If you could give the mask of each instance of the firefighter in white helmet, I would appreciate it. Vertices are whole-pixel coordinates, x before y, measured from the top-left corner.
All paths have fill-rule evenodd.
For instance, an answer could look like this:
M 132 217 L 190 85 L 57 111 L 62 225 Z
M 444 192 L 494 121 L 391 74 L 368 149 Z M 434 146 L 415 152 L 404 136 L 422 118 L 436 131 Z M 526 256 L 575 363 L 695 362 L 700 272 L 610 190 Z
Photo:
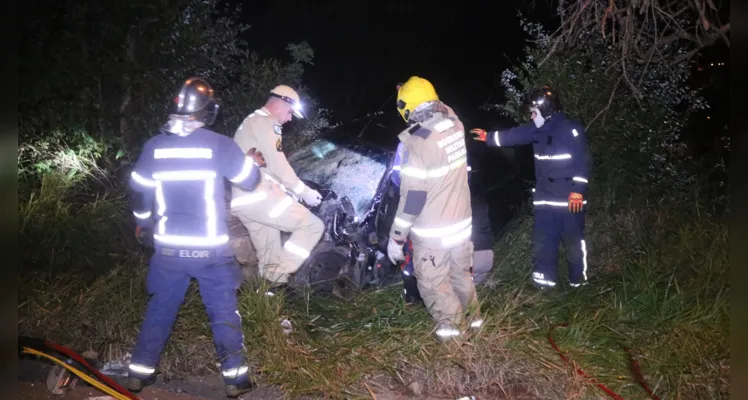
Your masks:
M 234 140 L 245 152 L 253 148 L 263 153 L 266 163 L 263 173 L 263 180 L 255 191 L 249 192 L 233 186 L 231 206 L 232 214 L 239 218 L 249 231 L 250 238 L 257 252 L 260 275 L 271 282 L 272 286 L 282 286 L 288 283 L 291 276 L 298 270 L 323 235 L 324 223 L 288 193 L 291 192 L 308 206 L 315 207 L 321 203 L 321 195 L 302 182 L 289 164 L 282 150 L 282 125 L 292 120 L 293 116 L 303 118 L 302 107 L 299 96 L 291 87 L 280 85 L 272 90 L 264 106 L 250 114 L 242 123 L 234 135 Z M 281 247 L 281 232 L 291 232 L 289 239 Z
M 403 259 L 403 243 L 409 235 L 413 246 L 413 266 L 419 291 L 429 312 L 437 323 L 436 335 L 443 340 L 461 335 L 464 322 L 473 329 L 482 325 L 477 296 L 471 275 L 473 249 L 471 197 L 468 184 L 467 157 L 463 124 L 450 108 L 440 101 L 431 83 L 423 78 L 414 76 L 398 88 L 397 108 L 409 127 L 399 135 L 403 148 L 400 176 L 401 182 L 400 199 L 397 211 L 390 233 L 388 255 L 393 264 Z

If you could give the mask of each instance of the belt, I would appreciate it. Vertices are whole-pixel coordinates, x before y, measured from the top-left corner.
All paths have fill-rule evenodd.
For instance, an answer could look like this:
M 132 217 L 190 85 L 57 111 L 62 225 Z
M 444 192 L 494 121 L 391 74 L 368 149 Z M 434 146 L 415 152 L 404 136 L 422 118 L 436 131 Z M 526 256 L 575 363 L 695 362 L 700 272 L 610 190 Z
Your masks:
M 554 182 L 558 179 L 556 178 L 547 177 L 546 179 L 551 183 L 556 183 Z M 572 181 L 572 177 L 565 177 L 561 178 L 557 178 L 559 179 L 563 179 L 564 181 L 568 182 Z

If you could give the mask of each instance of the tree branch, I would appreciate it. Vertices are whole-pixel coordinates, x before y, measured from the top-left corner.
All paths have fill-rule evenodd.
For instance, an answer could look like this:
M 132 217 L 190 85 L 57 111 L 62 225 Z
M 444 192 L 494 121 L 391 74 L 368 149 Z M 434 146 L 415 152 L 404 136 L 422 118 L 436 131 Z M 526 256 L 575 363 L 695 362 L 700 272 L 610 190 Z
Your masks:
M 592 26 L 605 40 L 610 39 L 614 46 L 620 49 L 624 56 L 639 64 L 660 63 L 671 63 L 676 55 L 662 49 L 681 40 L 687 41 L 697 49 L 713 45 L 720 39 L 730 47 L 730 41 L 726 33 L 730 31 L 730 24 L 721 25 L 718 15 L 719 9 L 712 0 L 672 0 L 664 4 L 654 0 L 594 0 L 574 0 L 561 3 L 563 18 L 561 27 L 551 35 L 552 45 L 548 55 L 540 62 L 541 66 L 554 52 L 583 45 L 578 42 L 580 34 L 587 33 Z M 687 27 L 684 21 L 696 21 L 695 25 Z M 683 56 L 677 56 L 678 62 L 683 62 Z M 692 55 L 698 53 L 690 50 L 686 53 Z M 652 41 L 651 45 L 642 46 L 648 41 Z
M 623 79 L 623 75 L 621 74 L 610 95 L 607 105 L 597 113 L 593 119 L 586 125 L 585 130 L 588 130 L 589 128 L 601 115 L 606 114 L 612 104 L 613 99 L 619 85 Z M 602 122 L 604 125 L 604 116 Z

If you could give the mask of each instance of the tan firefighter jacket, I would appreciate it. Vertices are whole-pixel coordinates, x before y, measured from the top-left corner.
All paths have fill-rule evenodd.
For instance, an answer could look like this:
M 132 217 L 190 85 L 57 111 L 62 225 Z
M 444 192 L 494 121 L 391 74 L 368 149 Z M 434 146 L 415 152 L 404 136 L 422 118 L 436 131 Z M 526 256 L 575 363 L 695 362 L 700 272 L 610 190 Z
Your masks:
M 472 215 L 470 191 L 468 186 L 467 155 L 463 125 L 450 108 L 442 107 L 443 112 L 435 112 L 431 118 L 408 128 L 398 136 L 404 147 L 400 174 L 401 180 L 400 199 L 396 215 L 390 233 L 390 238 L 399 241 L 404 241 L 410 233 L 413 244 L 437 249 L 442 248 L 451 248 L 470 240 L 472 231 Z
M 291 191 L 298 195 L 307 189 L 306 185 L 300 180 L 289 163 L 282 150 L 282 127 L 264 106 L 250 114 L 242 123 L 234 135 L 234 140 L 245 153 L 251 148 L 255 148 L 262 153 L 267 164 L 263 170 L 263 179 L 254 192 L 247 192 L 235 186 L 232 187 L 232 208 L 266 198 L 271 193 L 280 194 L 279 189 L 285 191 Z

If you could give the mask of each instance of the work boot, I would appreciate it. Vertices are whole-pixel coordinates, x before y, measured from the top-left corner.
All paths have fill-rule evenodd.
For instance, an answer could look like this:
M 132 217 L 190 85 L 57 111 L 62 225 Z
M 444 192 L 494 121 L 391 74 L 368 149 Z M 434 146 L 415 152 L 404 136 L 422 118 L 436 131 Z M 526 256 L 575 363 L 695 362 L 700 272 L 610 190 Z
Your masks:
M 236 398 L 243 394 L 250 392 L 255 388 L 254 382 L 249 379 L 247 380 L 235 385 L 230 384 L 226 384 L 225 387 L 226 396 L 229 398 Z
M 297 293 L 297 289 L 292 285 L 285 283 L 287 284 L 279 284 L 272 287 L 267 291 L 274 294 L 272 295 L 276 295 L 282 293 L 283 293 L 285 298 L 291 298 Z
M 157 378 L 155 374 L 154 374 L 149 377 L 145 378 L 141 378 L 136 376 L 128 376 L 127 385 L 126 385 L 128 390 L 135 393 L 140 392 L 144 387 L 149 386 L 155 383 Z
M 542 291 L 548 291 L 554 288 L 556 284 L 554 280 L 550 280 L 546 277 L 544 273 L 538 272 L 533 272 L 531 279 L 531 284 L 536 288 Z
M 290 297 L 291 295 L 295 294 L 295 289 L 290 285 L 286 283 L 281 284 L 270 284 L 263 294 L 269 297 L 273 297 L 280 293 L 284 293 L 286 297 Z M 256 292 L 259 293 L 261 292 L 261 289 L 257 289 Z
M 420 305 L 423 301 L 420 295 L 415 278 L 409 277 L 403 277 L 403 297 L 406 304 L 416 305 Z
M 435 333 L 439 340 L 443 342 L 452 339 L 456 339 L 460 337 L 461 333 L 453 324 L 446 322 L 440 322 Z
M 484 322 L 480 312 L 476 312 L 475 314 L 467 316 L 467 324 L 469 328 L 469 329 L 477 331 L 481 328 Z

